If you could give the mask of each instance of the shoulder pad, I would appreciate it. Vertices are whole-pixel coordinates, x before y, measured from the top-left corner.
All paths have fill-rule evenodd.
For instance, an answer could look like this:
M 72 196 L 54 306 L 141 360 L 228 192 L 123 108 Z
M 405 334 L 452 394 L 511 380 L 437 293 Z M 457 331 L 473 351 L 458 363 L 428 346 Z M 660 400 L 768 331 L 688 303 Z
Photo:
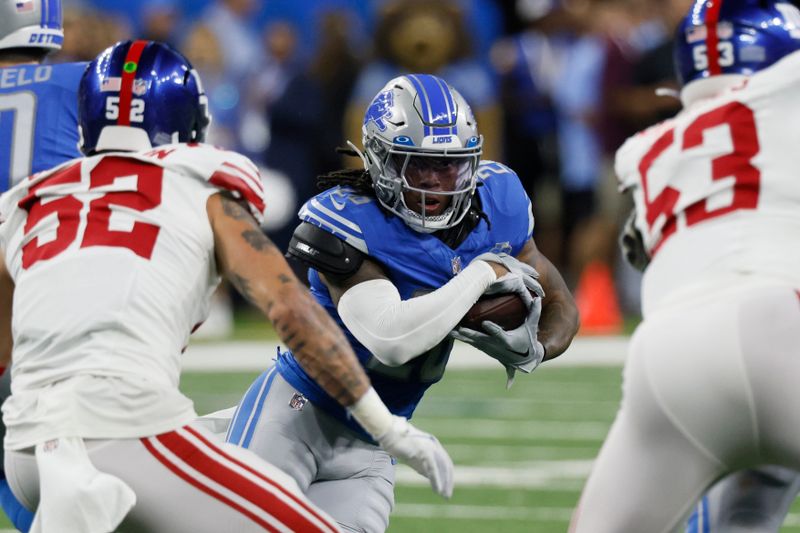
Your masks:
M 360 225 L 361 221 L 365 216 L 369 216 L 370 206 L 374 205 L 374 199 L 358 195 L 345 188 L 338 187 L 319 194 L 305 203 L 298 213 L 300 219 L 322 228 L 338 237 L 365 254 L 369 254 L 366 237 Z
M 357 271 L 363 262 L 365 255 L 349 244 L 326 230 L 307 222 L 303 222 L 295 230 L 289 245 L 286 256 L 290 258 L 296 258 L 324 274 L 346 279 Z
M 157 147 L 144 153 L 144 157 L 158 160 L 159 164 L 167 168 L 174 168 L 179 172 L 201 179 L 221 190 L 229 191 L 237 198 L 246 202 L 251 212 L 255 216 L 259 223 L 263 222 L 266 203 L 259 170 L 250 159 L 238 153 L 200 143 L 183 143 Z

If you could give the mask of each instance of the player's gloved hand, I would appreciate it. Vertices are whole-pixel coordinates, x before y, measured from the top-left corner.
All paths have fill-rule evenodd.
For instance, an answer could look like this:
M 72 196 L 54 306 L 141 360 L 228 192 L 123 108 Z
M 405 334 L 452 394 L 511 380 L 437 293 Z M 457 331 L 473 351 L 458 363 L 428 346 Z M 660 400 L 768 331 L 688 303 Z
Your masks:
M 454 465 L 448 454 L 436 437 L 420 430 L 411 425 L 405 418 L 393 415 L 393 421 L 388 431 L 376 439 L 381 447 L 386 451 L 408 465 L 428 479 L 434 491 L 445 498 L 450 498 L 453 492 L 454 480 Z
M 544 347 L 538 340 L 538 324 L 541 313 L 543 291 L 537 281 L 529 276 L 520 276 L 511 274 L 499 279 L 486 292 L 493 291 L 497 285 L 497 292 L 516 292 L 522 296 L 521 291 L 527 294 L 523 298 L 528 308 L 528 314 L 523 324 L 517 328 L 507 331 L 491 321 L 483 321 L 482 326 L 486 333 L 462 327 L 449 333 L 450 337 L 472 345 L 503 364 L 507 372 L 507 389 L 512 386 L 516 370 L 526 373 L 532 372 L 543 360 L 545 353 Z M 531 287 L 539 297 L 533 298 L 528 291 Z M 538 291 L 532 287 L 534 282 L 538 287 Z
M 644 271 L 650 262 L 650 258 L 646 250 L 641 232 L 635 226 L 635 220 L 636 212 L 634 208 L 627 218 L 619 237 L 619 244 L 627 262 L 638 271 Z
M 505 253 L 495 254 L 497 253 L 487 252 L 474 258 L 473 261 L 481 261 L 497 263 L 509 270 L 513 274 L 524 274 L 532 277 L 538 280 L 538 272 L 531 266 L 518 260 L 515 257 Z

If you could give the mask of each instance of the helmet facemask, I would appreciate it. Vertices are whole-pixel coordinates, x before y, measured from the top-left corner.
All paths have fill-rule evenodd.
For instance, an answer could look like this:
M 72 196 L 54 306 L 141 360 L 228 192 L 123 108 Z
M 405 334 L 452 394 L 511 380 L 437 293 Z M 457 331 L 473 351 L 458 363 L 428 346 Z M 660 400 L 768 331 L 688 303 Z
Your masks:
M 377 198 L 385 208 L 402 219 L 415 230 L 428 233 L 452 227 L 460 223 L 468 211 L 476 186 L 476 173 L 480 158 L 480 149 L 469 152 L 437 152 L 415 151 L 393 145 L 374 139 L 367 151 L 376 171 L 372 176 Z M 433 213 L 443 203 L 449 203 L 443 211 Z

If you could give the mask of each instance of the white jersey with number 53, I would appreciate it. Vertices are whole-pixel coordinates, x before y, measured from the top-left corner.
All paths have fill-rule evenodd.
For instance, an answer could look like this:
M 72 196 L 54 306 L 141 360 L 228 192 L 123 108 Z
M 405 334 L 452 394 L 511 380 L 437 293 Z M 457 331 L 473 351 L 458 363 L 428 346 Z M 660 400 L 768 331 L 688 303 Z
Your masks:
M 800 52 L 795 52 L 769 68 L 739 82 L 710 98 L 693 101 L 677 116 L 629 139 L 617 152 L 616 169 L 622 189 L 632 189 L 636 212 L 636 224 L 653 259 L 645 274 L 642 297 L 645 315 L 659 305 L 678 300 L 712 294 L 717 289 L 726 290 L 735 284 L 789 284 L 800 288 L 800 116 Z M 696 83 L 719 83 L 721 77 Z
M 205 207 L 209 196 L 224 189 L 245 200 L 253 213 L 260 218 L 265 205 L 257 168 L 244 156 L 205 145 L 165 145 L 149 152 L 113 153 L 75 160 L 23 181 L 0 199 L 0 239 L 8 268 L 16 284 L 13 308 L 13 395 L 3 408 L 8 430 L 6 447 L 15 448 L 66 434 L 88 438 L 123 438 L 154 434 L 186 423 L 195 417 L 191 402 L 178 391 L 181 352 L 187 343 L 191 331 L 207 314 L 209 297 L 219 281 L 214 258 L 214 239 Z M 74 381 L 76 376 L 92 376 L 80 389 L 93 388 L 91 396 L 65 389 L 64 380 Z M 124 390 L 102 392 L 98 376 Z M 60 434 L 41 434 L 45 427 Z M 103 434 L 97 434 L 93 426 L 103 427 Z

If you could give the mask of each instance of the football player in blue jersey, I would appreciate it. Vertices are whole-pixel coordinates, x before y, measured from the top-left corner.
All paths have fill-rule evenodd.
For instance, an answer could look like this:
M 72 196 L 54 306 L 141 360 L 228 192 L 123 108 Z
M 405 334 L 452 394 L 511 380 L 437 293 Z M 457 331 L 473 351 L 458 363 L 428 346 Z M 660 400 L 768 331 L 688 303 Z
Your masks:
M 6 1 L 0 3 L 0 193 L 32 173 L 48 169 L 66 161 L 81 156 L 78 150 L 77 91 L 80 78 L 87 63 L 48 65 L 41 64 L 48 53 L 60 49 L 63 39 L 61 0 L 27 0 L 23 2 Z M 4 475 L 0 485 L 0 505 L 19 530 L 27 532 L 33 516 L 13 497 Z M 4 372 L 0 384 L 0 402 L 9 395 L 9 372 Z M 5 427 L 0 421 L 0 435 L 5 435 Z
M 483 141 L 470 108 L 458 91 L 436 76 L 419 74 L 393 78 L 372 101 L 363 120 L 363 153 L 351 147 L 363 158 L 364 169 L 338 171 L 322 177 L 321 185 L 328 189 L 304 204 L 288 254 L 309 264 L 311 292 L 343 329 L 381 398 L 393 413 L 410 418 L 428 387 L 441 379 L 455 338 L 471 344 L 503 363 L 511 380 L 515 371 L 531 372 L 544 360 L 558 356 L 568 347 L 579 325 L 575 304 L 559 272 L 538 250 L 532 237 L 534 223 L 530 201 L 514 171 L 499 163 L 480 160 Z M 291 352 L 282 352 L 275 365 L 258 378 L 243 397 L 228 430 L 227 440 L 252 450 L 292 475 L 309 498 L 334 517 L 345 531 L 384 531 L 393 506 L 394 462 L 300 367 Z M 487 321 L 482 332 L 457 327 L 460 320 L 483 293 L 517 293 L 525 300 L 528 312 L 524 325 L 508 332 Z

